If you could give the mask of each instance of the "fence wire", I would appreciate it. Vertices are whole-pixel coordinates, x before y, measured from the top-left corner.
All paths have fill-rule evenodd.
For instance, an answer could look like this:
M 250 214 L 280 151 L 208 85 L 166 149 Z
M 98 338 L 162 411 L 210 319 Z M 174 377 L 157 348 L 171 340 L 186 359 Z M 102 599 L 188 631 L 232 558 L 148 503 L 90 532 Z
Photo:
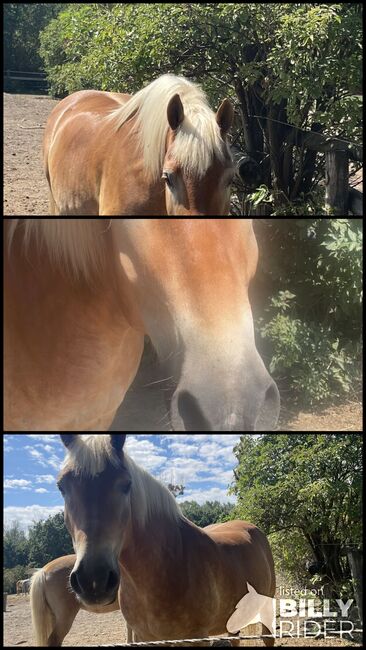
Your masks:
M 253 640 L 259 640 L 267 638 L 275 639 L 279 639 L 280 637 L 271 634 L 251 635 L 241 635 L 222 637 L 211 637 L 192 639 L 166 640 L 143 642 L 139 642 L 127 643 L 120 646 L 111 644 L 97 646 L 100 647 L 149 647 L 169 645 L 181 645 L 203 643 L 210 642 L 215 645 L 231 645 L 230 641 Z M 341 636 L 353 633 L 363 633 L 363 629 L 355 629 L 351 631 L 343 630 L 330 630 L 326 635 L 341 635 Z M 309 635 L 305 638 L 314 639 L 324 636 L 324 632 L 320 631 L 315 634 Z M 286 635 L 280 638 L 291 638 Z

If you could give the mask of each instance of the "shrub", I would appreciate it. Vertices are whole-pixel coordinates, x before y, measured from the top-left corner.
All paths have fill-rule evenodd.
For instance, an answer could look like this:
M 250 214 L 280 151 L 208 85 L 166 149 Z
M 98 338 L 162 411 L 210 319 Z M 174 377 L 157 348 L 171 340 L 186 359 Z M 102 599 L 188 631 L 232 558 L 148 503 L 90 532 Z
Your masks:
M 334 396 L 347 395 L 359 388 L 361 377 L 362 271 L 362 228 L 360 219 L 308 219 L 296 220 L 282 219 L 278 220 L 267 220 L 264 227 L 267 232 L 262 233 L 264 247 L 269 243 L 265 241 L 266 233 L 270 240 L 270 254 L 266 256 L 264 273 L 270 276 L 272 296 L 264 318 L 259 319 L 260 336 L 270 345 L 271 353 L 270 370 L 278 381 L 285 380 L 293 390 L 295 397 L 305 403 L 313 404 Z

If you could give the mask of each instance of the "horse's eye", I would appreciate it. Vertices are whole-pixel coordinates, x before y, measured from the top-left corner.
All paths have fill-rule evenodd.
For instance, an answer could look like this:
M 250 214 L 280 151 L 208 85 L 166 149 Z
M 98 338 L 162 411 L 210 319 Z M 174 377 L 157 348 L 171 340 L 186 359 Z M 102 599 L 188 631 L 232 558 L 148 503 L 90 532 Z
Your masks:
M 64 497 L 65 493 L 65 492 L 61 484 L 59 483 L 58 482 L 57 486 L 59 490 Z
M 162 178 L 166 183 L 169 188 L 171 188 L 173 184 L 172 181 L 172 174 L 168 172 L 163 172 L 162 177 Z
M 128 494 L 130 492 L 132 483 L 130 480 L 129 482 L 122 485 L 121 488 L 121 489 L 124 494 Z

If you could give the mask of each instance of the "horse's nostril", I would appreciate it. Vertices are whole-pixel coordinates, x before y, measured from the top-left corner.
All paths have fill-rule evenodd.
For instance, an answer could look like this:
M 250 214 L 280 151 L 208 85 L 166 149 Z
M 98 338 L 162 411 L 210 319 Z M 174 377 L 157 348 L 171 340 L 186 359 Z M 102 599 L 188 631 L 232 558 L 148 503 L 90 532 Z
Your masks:
M 177 406 L 179 414 L 184 423 L 185 430 L 190 431 L 208 431 L 212 430 L 209 423 L 202 412 L 197 399 L 187 390 L 181 390 L 177 397 Z
M 72 572 L 70 576 L 70 584 L 73 590 L 78 594 L 82 593 L 81 592 L 80 586 L 78 581 L 77 576 L 75 572 Z
M 110 571 L 106 587 L 106 590 L 109 591 L 116 589 L 119 583 L 119 578 L 115 572 L 114 571 Z
M 276 427 L 279 415 L 280 407 L 280 397 L 277 385 L 272 380 L 266 391 L 262 407 L 257 420 L 256 426 L 256 430 L 262 431 L 269 430 L 274 430 Z

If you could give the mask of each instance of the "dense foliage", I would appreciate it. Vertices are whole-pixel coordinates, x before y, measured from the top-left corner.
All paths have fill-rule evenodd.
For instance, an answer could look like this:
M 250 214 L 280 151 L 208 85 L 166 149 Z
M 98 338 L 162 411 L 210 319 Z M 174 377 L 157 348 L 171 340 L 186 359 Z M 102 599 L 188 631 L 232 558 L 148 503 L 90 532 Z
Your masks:
M 208 501 L 201 505 L 194 501 L 186 501 L 179 504 L 183 513 L 187 518 L 198 526 L 203 527 L 226 520 L 228 519 L 233 509 L 232 503 L 224 504 L 217 501 L 211 502 Z
M 339 396 L 353 396 L 360 387 L 361 377 L 362 303 L 362 219 L 275 219 L 261 220 L 257 219 L 255 223 L 261 254 L 261 261 L 253 289 L 253 300 L 259 300 L 256 311 L 266 316 L 258 318 L 258 325 L 271 371 L 283 389 L 292 391 L 291 396 L 305 403 L 310 404 Z
M 63 513 L 59 513 L 54 516 L 49 517 L 48 519 L 34 524 L 30 527 L 28 537 L 16 524 L 4 532 L 4 568 L 11 568 L 17 565 L 42 566 L 56 557 L 73 553 L 73 549 L 71 539 L 64 523 L 64 518 Z
M 28 536 L 15 524 L 4 532 L 4 591 L 8 593 L 15 593 L 16 582 L 21 579 L 26 579 L 30 577 L 29 569 L 43 566 L 48 562 L 56 558 L 73 553 L 72 541 L 64 523 L 63 513 L 59 513 L 43 521 L 39 522 L 30 527 Z
M 3 564 L 5 569 L 15 567 L 19 565 L 25 566 L 29 560 L 29 544 L 24 532 L 20 528 L 16 522 L 12 527 L 5 531 L 4 535 Z
M 43 62 L 39 52 L 40 43 L 39 38 L 40 33 L 49 22 L 53 18 L 66 6 L 64 3 L 4 3 L 3 7 L 4 15 L 4 30 L 3 34 L 4 46 L 4 70 L 8 69 L 26 72 L 38 72 L 43 70 Z
M 314 559 L 324 563 L 329 580 L 338 588 L 349 587 L 349 568 L 342 558 L 346 548 L 362 548 L 362 434 L 295 434 L 275 435 L 263 434 L 257 438 L 249 434 L 243 435 L 235 451 L 238 461 L 232 492 L 238 497 L 238 503 L 231 516 L 253 521 L 268 534 L 274 535 L 274 549 L 280 541 L 279 569 L 293 574 L 295 557 L 299 565 L 296 573 L 300 576 L 305 571 L 305 559 Z

